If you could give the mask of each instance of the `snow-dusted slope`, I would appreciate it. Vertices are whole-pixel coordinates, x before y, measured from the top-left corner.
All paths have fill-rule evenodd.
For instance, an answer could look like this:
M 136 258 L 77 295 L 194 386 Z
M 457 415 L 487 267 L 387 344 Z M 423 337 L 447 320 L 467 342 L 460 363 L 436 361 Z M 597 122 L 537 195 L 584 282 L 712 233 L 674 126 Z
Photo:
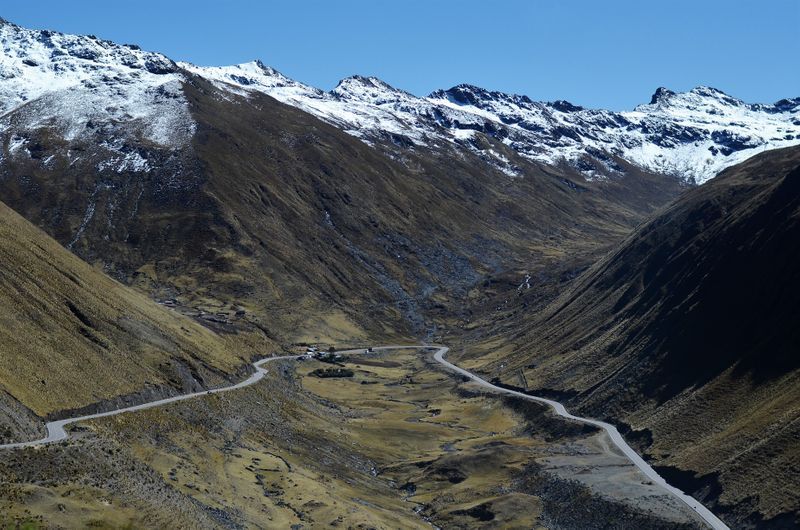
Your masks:
M 655 172 L 669 174 L 702 182 L 712 177 L 724 168 L 737 163 L 763 150 L 800 143 L 800 99 L 782 101 L 774 105 L 750 105 L 712 88 L 698 87 L 686 93 L 677 94 L 663 88 L 658 89 L 649 103 L 629 112 L 618 112 L 584 109 L 563 101 L 548 103 L 533 102 L 526 97 L 486 91 L 476 87 L 461 85 L 446 91 L 435 92 L 427 99 L 445 106 L 477 112 L 504 124 L 508 135 L 502 139 L 520 153 L 546 163 L 557 163 L 559 159 L 566 159 L 589 174 L 596 169 L 584 165 L 587 155 L 613 172 L 617 164 L 605 154 L 610 154 Z
M 563 101 L 535 102 L 524 96 L 492 92 L 469 85 L 460 85 L 422 98 L 394 88 L 376 78 L 356 76 L 345 79 L 334 89 L 327 93 L 291 80 L 270 68 L 255 62 L 227 67 L 201 67 L 179 62 L 184 69 L 213 80 L 220 86 L 240 92 L 259 91 L 307 111 L 369 142 L 387 140 L 419 146 L 432 146 L 439 142 L 453 142 L 470 147 L 470 139 L 477 131 L 493 137 L 527 158 L 548 164 L 571 163 L 589 177 L 612 174 L 622 169 L 615 156 L 649 170 L 703 182 L 721 170 L 763 150 L 800 143 L 800 99 L 784 100 L 773 105 L 750 105 L 712 88 L 699 87 L 681 95 L 660 88 L 649 103 L 627 112 L 584 109 Z M 495 152 L 499 166 L 504 164 L 503 156 Z
M 430 128 L 421 126 L 419 120 L 408 112 L 400 111 L 390 104 L 390 100 L 413 102 L 409 109 L 422 100 L 410 94 L 397 90 L 374 78 L 353 77 L 343 80 L 332 92 L 325 92 L 292 80 L 258 61 L 224 67 L 201 67 L 186 63 L 177 63 L 184 69 L 213 81 L 220 88 L 245 94 L 249 91 L 258 91 L 313 114 L 368 142 L 378 136 L 397 135 L 406 138 L 419 145 L 425 144 L 431 139 L 427 137 Z M 436 137 L 440 135 L 440 131 L 433 131 Z
M 800 98 L 781 101 L 773 105 L 752 105 L 727 95 L 716 89 L 700 86 L 686 93 L 676 94 L 660 88 L 650 104 L 638 106 L 634 111 L 621 113 L 622 117 L 632 124 L 634 130 L 620 129 L 609 134 L 621 156 L 642 166 L 665 173 L 694 176 L 701 182 L 709 179 L 725 168 L 738 163 L 761 151 L 800 143 Z
M 310 113 L 371 144 L 389 145 L 396 149 L 468 149 L 510 176 L 521 173 L 513 153 L 544 164 L 571 164 L 589 178 L 605 178 L 625 170 L 621 159 L 649 170 L 703 182 L 719 171 L 762 150 L 800 143 L 800 98 L 769 105 L 751 105 L 704 86 L 680 95 L 660 88 L 649 103 L 629 112 L 582 109 L 567 102 L 535 102 L 525 96 L 511 95 L 463 84 L 422 98 L 392 87 L 377 78 L 356 76 L 344 79 L 329 93 L 293 80 L 258 61 L 228 67 L 201 67 L 186 63 L 175 63 L 161 54 L 145 52 L 133 45 L 119 45 L 92 37 L 25 29 L 0 19 L 0 128 L 8 152 L 26 152 L 26 131 L 46 127 L 59 131 L 66 140 L 90 138 L 112 152 L 130 138 L 173 150 L 187 144 L 195 129 L 181 85 L 192 75 L 204 76 L 221 89 L 244 96 L 259 91 Z M 129 150 L 103 166 L 143 171 L 150 165 Z M 481 133 L 507 146 L 490 148 L 475 133 Z
M 20 143 L 25 141 L 24 130 L 45 127 L 56 128 L 68 141 L 92 134 L 100 128 L 107 129 L 106 139 L 111 143 L 117 135 L 135 135 L 162 146 L 179 147 L 191 138 L 194 128 L 182 90 L 184 75 L 171 60 L 161 54 L 145 52 L 133 45 L 119 45 L 90 36 L 76 36 L 47 31 L 28 30 L 0 19 L 0 131 L 14 130 Z

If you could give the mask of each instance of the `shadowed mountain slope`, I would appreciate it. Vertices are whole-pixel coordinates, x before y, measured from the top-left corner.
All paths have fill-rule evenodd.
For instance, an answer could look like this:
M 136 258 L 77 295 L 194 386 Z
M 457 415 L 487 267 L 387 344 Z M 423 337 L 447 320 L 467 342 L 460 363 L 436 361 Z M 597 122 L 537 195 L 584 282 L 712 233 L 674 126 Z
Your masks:
M 790 148 L 766 153 L 727 170 L 708 183 L 689 192 L 641 228 L 574 282 L 573 286 L 546 309 L 509 333 L 521 349 L 504 359 L 504 378 L 515 385 L 521 368 L 531 389 L 549 389 L 567 397 L 584 413 L 625 421 L 635 430 L 631 434 L 658 463 L 696 472 L 699 478 L 677 474 L 675 480 L 719 504 L 731 520 L 743 525 L 777 517 L 773 522 L 790 524 L 800 509 L 796 469 L 800 462 L 800 311 L 797 304 L 800 292 L 800 148 Z M 497 361 L 490 368 L 501 369 Z

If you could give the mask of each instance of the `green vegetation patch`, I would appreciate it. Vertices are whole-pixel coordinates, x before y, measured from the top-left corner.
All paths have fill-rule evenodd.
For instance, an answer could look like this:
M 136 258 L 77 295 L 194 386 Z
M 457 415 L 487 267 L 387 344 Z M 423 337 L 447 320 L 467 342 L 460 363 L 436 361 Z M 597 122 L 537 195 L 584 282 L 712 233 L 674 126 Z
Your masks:
M 327 368 L 325 369 L 319 368 L 312 371 L 309 375 L 316 377 L 323 378 L 348 378 L 354 376 L 354 371 L 346 368 Z

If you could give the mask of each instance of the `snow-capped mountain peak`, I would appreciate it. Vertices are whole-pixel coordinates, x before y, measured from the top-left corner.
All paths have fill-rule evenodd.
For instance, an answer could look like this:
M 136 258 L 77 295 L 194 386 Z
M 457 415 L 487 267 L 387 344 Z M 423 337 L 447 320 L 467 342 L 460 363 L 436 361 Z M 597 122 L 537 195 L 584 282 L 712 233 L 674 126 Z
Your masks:
M 193 127 L 182 93 L 183 78 L 174 62 L 162 54 L 144 51 L 133 45 L 120 45 L 91 36 L 78 36 L 43 30 L 31 30 L 3 21 L 0 25 L 0 112 L 3 116 L 0 122 L 0 131 L 7 129 L 12 113 L 17 128 L 35 128 L 55 125 L 68 140 L 89 133 L 88 124 L 129 122 L 140 133 L 159 145 L 181 146 L 191 135 Z
M 454 103 L 462 105 L 472 105 L 478 107 L 482 107 L 485 103 L 493 101 L 503 101 L 511 104 L 520 105 L 526 105 L 534 103 L 528 96 L 486 90 L 477 86 L 469 84 L 459 84 L 447 90 L 440 90 L 432 92 L 428 97 L 431 99 L 447 99 Z
M 741 100 L 728 95 L 722 91 L 714 88 L 703 86 L 698 86 L 685 93 L 677 93 L 663 87 L 658 88 L 653 95 L 649 104 L 640 105 L 634 110 L 647 112 L 657 109 L 685 109 L 693 113 L 704 112 L 714 113 L 719 109 L 734 107 L 744 107 L 748 105 Z
M 262 91 L 291 87 L 309 92 L 322 92 L 318 90 L 293 80 L 284 75 L 274 68 L 264 65 L 259 59 L 245 63 L 228 66 L 214 66 L 204 67 L 185 62 L 176 63 L 182 68 L 194 74 L 200 75 L 217 83 L 225 83 L 228 89 L 239 86 L 246 89 Z
M 358 100 L 364 102 L 370 102 L 374 104 L 380 104 L 401 99 L 412 98 L 417 98 L 408 93 L 393 87 L 387 83 L 376 77 L 366 77 L 358 75 L 354 75 L 341 80 L 330 93 L 343 99 Z

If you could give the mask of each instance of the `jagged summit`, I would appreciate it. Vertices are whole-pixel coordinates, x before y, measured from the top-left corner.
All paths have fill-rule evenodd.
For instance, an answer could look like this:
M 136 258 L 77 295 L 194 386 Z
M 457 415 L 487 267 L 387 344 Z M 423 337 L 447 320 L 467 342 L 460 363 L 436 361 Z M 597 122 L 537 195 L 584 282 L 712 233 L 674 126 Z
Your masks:
M 400 99 L 415 98 L 412 94 L 396 88 L 376 77 L 369 76 L 354 75 L 340 80 L 336 87 L 330 93 L 344 99 L 356 99 L 362 101 L 368 101 L 374 104 L 379 104 Z
M 186 141 L 193 129 L 181 91 L 183 79 L 173 61 L 162 54 L 143 51 L 134 45 L 120 45 L 91 36 L 77 36 L 46 30 L 29 30 L 11 23 L 0 24 L 0 111 L 4 114 L 0 128 L 6 128 L 13 112 L 16 127 L 36 128 L 54 122 L 67 139 L 89 134 L 87 123 L 130 123 L 130 134 L 142 134 L 159 144 L 177 146 Z
M 528 96 L 522 95 L 512 94 L 496 91 L 492 91 L 470 84 L 459 84 L 449 89 L 433 91 L 428 97 L 431 99 L 448 99 L 458 104 L 467 105 L 479 106 L 484 102 L 488 100 L 501 100 L 513 102 L 517 104 L 532 104 L 533 102 Z
M 92 35 L 82 36 L 61 33 L 49 30 L 30 30 L 7 21 L 0 25 L 0 41 L 3 53 L 3 66 L 7 73 L 15 67 L 15 62 L 21 61 L 28 66 L 38 66 L 59 73 L 64 77 L 70 72 L 81 73 L 82 70 L 97 70 L 98 66 L 118 68 L 140 69 L 155 74 L 175 73 L 177 66 L 171 59 L 160 53 L 143 51 L 139 46 L 128 44 L 117 44 L 111 41 L 100 39 Z
M 651 105 L 656 104 L 662 101 L 664 101 L 675 95 L 675 92 L 664 87 L 658 87 L 652 96 L 650 102 Z
M 709 97 L 721 97 L 725 98 L 730 97 L 723 91 L 719 89 L 712 87 L 703 85 L 699 85 L 690 90 L 690 93 L 696 94 Z
M 353 86 L 365 86 L 382 89 L 395 90 L 392 86 L 378 78 L 373 76 L 364 76 L 357 74 L 341 79 L 333 90 L 334 92 L 338 88 L 343 88 Z
M 586 109 L 581 106 L 577 105 L 565 100 L 555 100 L 557 101 L 548 102 L 547 105 L 561 112 L 576 112 L 581 111 Z
M 764 108 L 770 107 L 762 104 L 748 104 L 737 98 L 733 97 L 718 89 L 701 85 L 686 92 L 675 92 L 663 87 L 658 88 L 653 95 L 649 104 L 637 106 L 636 110 L 642 109 L 652 106 L 662 106 L 686 107 L 696 112 L 702 108 L 714 115 L 714 108 L 722 106 L 735 107 Z
M 223 83 L 227 86 L 238 86 L 253 89 L 261 89 L 290 87 L 301 88 L 310 92 L 321 92 L 289 78 L 277 70 L 264 64 L 261 60 L 254 60 L 244 63 L 227 66 L 200 66 L 185 62 L 177 63 L 180 67 L 189 72 L 209 79 L 218 83 Z

